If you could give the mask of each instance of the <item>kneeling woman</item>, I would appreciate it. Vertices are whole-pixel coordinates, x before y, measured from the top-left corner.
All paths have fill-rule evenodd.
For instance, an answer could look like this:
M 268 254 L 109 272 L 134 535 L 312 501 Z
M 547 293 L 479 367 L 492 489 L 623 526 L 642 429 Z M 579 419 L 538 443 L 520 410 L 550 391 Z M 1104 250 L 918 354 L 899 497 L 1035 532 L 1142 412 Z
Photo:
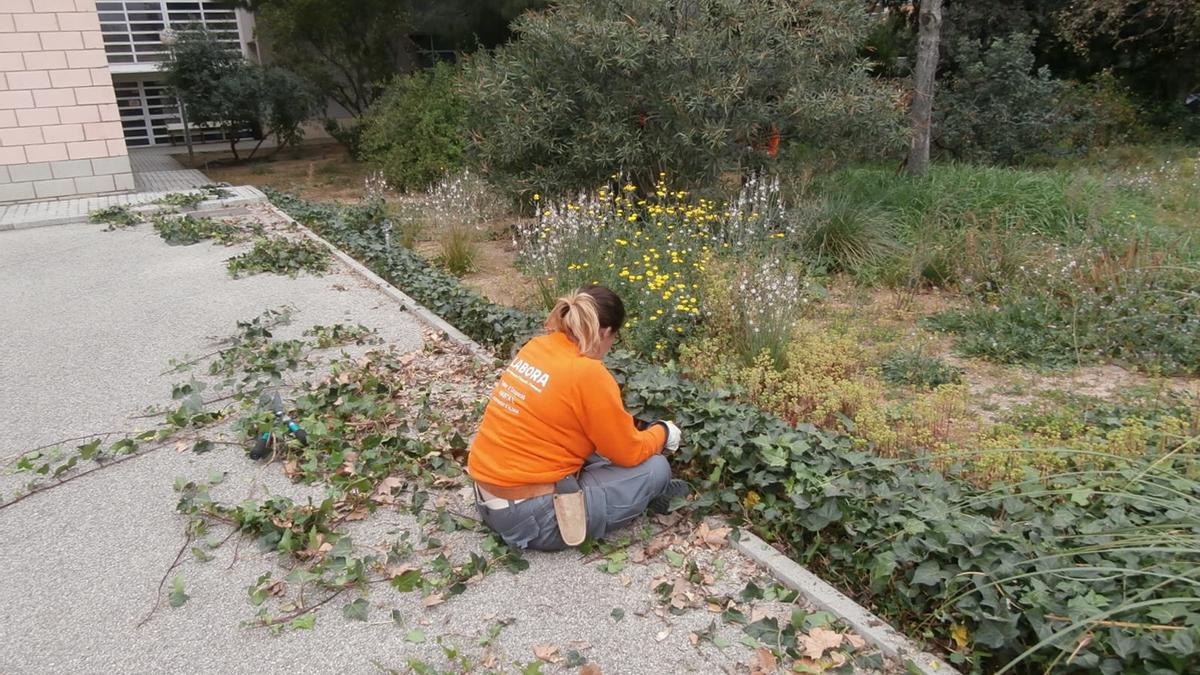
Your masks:
M 476 485 L 479 510 L 485 522 L 512 546 L 542 550 L 558 550 L 577 543 L 586 535 L 597 539 L 636 518 L 648 507 L 663 512 L 671 497 L 688 493 L 687 483 L 671 479 L 669 465 L 662 453 L 678 449 L 681 431 L 672 423 L 659 421 L 640 431 L 623 405 L 619 387 L 601 360 L 608 353 L 626 319 L 622 300 L 605 286 L 589 286 L 558 300 L 545 323 L 548 334 L 530 340 L 503 373 L 486 408 L 480 429 L 469 452 L 468 470 Z

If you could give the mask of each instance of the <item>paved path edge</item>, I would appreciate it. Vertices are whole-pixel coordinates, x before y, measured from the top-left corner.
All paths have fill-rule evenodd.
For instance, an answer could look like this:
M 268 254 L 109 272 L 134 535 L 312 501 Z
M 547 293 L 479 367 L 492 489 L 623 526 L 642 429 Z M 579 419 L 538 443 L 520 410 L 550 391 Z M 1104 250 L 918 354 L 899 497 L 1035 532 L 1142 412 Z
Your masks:
M 232 188 L 237 191 L 234 195 L 222 198 L 215 197 L 203 200 L 193 209 L 172 212 L 177 215 L 212 216 L 228 208 L 260 203 L 267 201 L 265 194 L 252 187 Z M 105 198 L 113 202 L 110 206 L 125 205 L 135 212 L 143 213 L 155 211 L 163 208 L 162 204 L 153 203 L 155 200 L 169 194 L 195 192 L 195 188 L 177 190 L 173 192 L 132 192 L 115 195 L 109 195 Z M 59 215 L 50 214 L 45 216 L 14 222 L 0 222 L 0 232 L 21 230 L 66 224 L 87 223 L 89 219 L 88 212 Z M 0 204 L 0 209 L 37 204 L 54 204 L 57 200 L 47 200 L 39 202 L 25 202 L 9 204 Z
M 899 659 L 925 675 L 961 675 L 958 671 L 939 658 L 922 650 L 914 643 L 887 623 L 752 533 L 743 529 L 734 544 L 735 548 L 764 567 L 784 585 L 800 593 L 815 605 L 833 614 L 890 657 Z M 270 208 L 299 229 L 304 235 L 328 248 L 338 259 L 383 292 L 394 299 L 428 325 L 466 348 L 483 363 L 492 363 L 496 358 L 479 344 L 368 268 L 270 203 Z
M 798 592 L 816 606 L 835 615 L 889 657 L 896 658 L 925 675 L 959 675 L 959 672 L 940 658 L 924 651 L 903 634 L 832 586 L 749 531 L 742 529 L 734 543 L 735 548 L 764 567 L 784 585 Z
M 429 310 L 402 291 L 330 242 L 308 228 L 274 205 L 267 202 L 270 209 L 297 228 L 300 232 L 310 239 L 324 246 L 340 261 L 379 290 L 393 299 L 431 328 L 444 334 L 450 339 L 462 345 L 480 362 L 486 364 L 493 364 L 496 356 L 436 314 Z

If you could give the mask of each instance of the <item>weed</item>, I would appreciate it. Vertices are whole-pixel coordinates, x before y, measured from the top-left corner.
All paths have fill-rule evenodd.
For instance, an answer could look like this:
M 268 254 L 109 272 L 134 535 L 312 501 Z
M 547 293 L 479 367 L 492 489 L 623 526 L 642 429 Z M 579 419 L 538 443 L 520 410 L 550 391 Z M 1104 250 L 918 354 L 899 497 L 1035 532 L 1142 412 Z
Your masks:
M 296 277 L 301 271 L 313 274 L 322 274 L 329 269 L 329 252 L 318 243 L 306 239 L 298 240 L 282 237 L 271 237 L 257 240 L 251 251 L 227 260 L 227 270 L 234 277 L 265 272 Z
M 155 200 L 154 203 L 169 206 L 193 210 L 208 197 L 204 191 L 197 191 L 195 192 L 175 192 L 169 193 Z
M 1146 371 L 1167 374 L 1192 374 L 1200 372 L 1200 271 L 1200 267 L 1166 264 L 1160 259 L 1142 254 L 1135 244 L 1127 254 L 1113 258 L 1102 253 L 1083 255 L 1063 252 L 1025 271 L 1020 283 L 1011 284 L 987 302 L 931 317 L 930 326 L 960 335 L 957 347 L 962 353 L 1006 363 L 1023 363 L 1055 367 L 1114 360 Z
M 229 245 L 241 240 L 249 231 L 261 235 L 262 227 L 257 224 L 251 227 L 244 227 L 236 223 L 219 221 L 209 218 L 197 218 L 189 214 L 181 216 L 158 215 L 152 219 L 154 229 L 168 245 L 189 245 L 210 239 L 222 244 Z
M 133 226 L 144 222 L 143 218 L 138 214 L 132 211 L 128 205 L 118 205 L 89 212 L 89 222 L 96 223 L 105 223 L 109 225 L 107 231 Z
M 894 384 L 918 386 L 932 389 L 947 384 L 959 384 L 962 380 L 962 369 L 946 364 L 941 358 L 925 354 L 920 347 L 898 349 L 885 357 L 879 370 L 884 380 Z

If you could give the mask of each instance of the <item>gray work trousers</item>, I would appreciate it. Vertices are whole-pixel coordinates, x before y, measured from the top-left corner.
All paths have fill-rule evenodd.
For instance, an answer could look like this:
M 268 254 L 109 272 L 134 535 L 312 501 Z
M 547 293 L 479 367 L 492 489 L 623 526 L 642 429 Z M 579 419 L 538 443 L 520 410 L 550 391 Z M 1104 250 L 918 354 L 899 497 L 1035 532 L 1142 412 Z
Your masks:
M 578 480 L 585 497 L 588 537 L 598 539 L 627 524 L 645 511 L 650 500 L 663 493 L 671 477 L 669 463 L 663 455 L 655 454 L 635 467 L 620 467 L 593 453 L 583 468 Z M 507 508 L 493 509 L 479 501 L 477 491 L 477 508 L 484 522 L 509 545 L 522 549 L 556 551 L 566 548 L 558 529 L 552 494 L 508 503 Z

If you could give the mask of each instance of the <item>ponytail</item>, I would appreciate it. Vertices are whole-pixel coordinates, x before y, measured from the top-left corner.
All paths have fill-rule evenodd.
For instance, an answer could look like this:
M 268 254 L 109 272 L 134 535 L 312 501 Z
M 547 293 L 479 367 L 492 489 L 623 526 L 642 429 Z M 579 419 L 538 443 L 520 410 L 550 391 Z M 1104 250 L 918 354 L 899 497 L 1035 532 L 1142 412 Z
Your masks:
M 549 333 L 563 332 L 576 343 L 582 354 L 588 354 L 600 343 L 602 327 L 617 331 L 624 324 L 625 314 L 623 303 L 615 293 L 606 287 L 593 285 L 576 290 L 558 299 L 546 320 L 545 327 Z

